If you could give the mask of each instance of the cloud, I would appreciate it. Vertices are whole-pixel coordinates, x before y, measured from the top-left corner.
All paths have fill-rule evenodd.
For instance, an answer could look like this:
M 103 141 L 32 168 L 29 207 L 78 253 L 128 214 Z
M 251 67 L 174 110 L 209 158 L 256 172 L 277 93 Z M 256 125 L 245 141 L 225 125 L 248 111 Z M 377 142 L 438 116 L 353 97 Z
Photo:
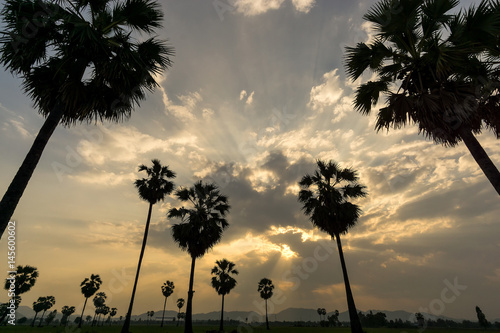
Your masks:
M 238 12 L 243 14 L 246 16 L 253 16 L 262 14 L 267 12 L 271 10 L 276 10 L 280 8 L 285 1 L 286 0 L 236 0 L 233 5 L 237 10 Z M 304 13 L 308 13 L 315 4 L 316 0 L 293 0 L 291 1 L 296 11 Z
M 330 107 L 340 100 L 344 91 L 342 87 L 343 85 L 339 78 L 337 74 L 338 69 L 335 69 L 329 72 L 328 72 L 323 75 L 323 82 L 319 85 L 312 87 L 310 94 L 310 98 L 308 106 L 314 110 L 323 111 L 325 108 Z
M 300 12 L 307 13 L 309 12 L 314 5 L 315 4 L 315 0 L 292 0 L 292 2 L 296 10 Z
M 95 170 L 80 173 L 75 175 L 68 175 L 68 178 L 73 179 L 81 183 L 102 186 L 116 186 L 121 184 L 125 182 L 131 183 L 137 176 L 133 173 L 120 173 L 110 172 L 99 170 Z

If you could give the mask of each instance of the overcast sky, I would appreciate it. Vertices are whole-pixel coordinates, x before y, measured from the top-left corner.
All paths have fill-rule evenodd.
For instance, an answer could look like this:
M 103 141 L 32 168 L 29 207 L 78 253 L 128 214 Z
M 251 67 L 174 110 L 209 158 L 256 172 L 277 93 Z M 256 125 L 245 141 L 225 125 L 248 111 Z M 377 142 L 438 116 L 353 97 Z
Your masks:
M 500 205 L 499 198 L 462 143 L 453 149 L 439 146 L 418 135 L 415 125 L 387 133 L 374 132 L 374 119 L 353 111 L 352 98 L 358 83 L 348 82 L 343 64 L 344 46 L 368 40 L 371 29 L 361 18 L 376 1 L 304 0 L 162 0 L 166 20 L 160 34 L 176 48 L 173 67 L 159 78 L 161 87 L 137 108 L 130 120 L 122 124 L 84 125 L 56 129 L 15 213 L 18 229 L 17 264 L 38 266 L 40 276 L 31 292 L 23 295 L 22 305 L 30 306 L 39 296 L 55 295 L 57 310 L 66 305 L 80 306 L 84 300 L 78 285 L 91 274 L 100 274 L 110 307 L 118 307 L 118 315 L 125 315 L 130 296 L 149 204 L 140 200 L 132 181 L 143 176 L 136 168 L 156 158 L 177 173 L 176 186 L 189 186 L 199 179 L 215 181 L 230 200 L 229 228 L 215 248 L 196 263 L 194 313 L 220 310 L 220 300 L 210 283 L 210 271 L 216 260 L 225 258 L 236 263 L 238 285 L 226 298 L 226 310 L 262 311 L 256 285 L 263 276 L 272 279 L 277 289 L 270 312 L 296 307 L 347 310 L 341 268 L 335 244 L 311 225 L 297 201 L 297 183 L 304 174 L 313 172 L 315 159 L 335 160 L 343 166 L 356 168 L 370 195 L 358 202 L 364 212 L 357 226 L 342 240 L 357 309 L 422 311 L 451 317 L 475 319 L 475 305 L 480 306 L 488 319 L 500 318 L 498 298 L 500 291 Z M 170 225 L 179 222 L 166 219 L 167 210 L 180 204 L 171 196 L 165 202 L 154 206 L 151 228 L 134 306 L 134 314 L 163 308 L 161 286 L 168 278 L 177 286 L 166 307 L 173 310 L 176 298 L 186 298 L 191 258 L 177 247 L 170 235 Z M 0 74 L 0 188 L 4 193 L 43 122 L 20 88 L 21 81 L 2 70 Z M 478 137 L 493 161 L 500 166 L 500 146 L 491 132 Z

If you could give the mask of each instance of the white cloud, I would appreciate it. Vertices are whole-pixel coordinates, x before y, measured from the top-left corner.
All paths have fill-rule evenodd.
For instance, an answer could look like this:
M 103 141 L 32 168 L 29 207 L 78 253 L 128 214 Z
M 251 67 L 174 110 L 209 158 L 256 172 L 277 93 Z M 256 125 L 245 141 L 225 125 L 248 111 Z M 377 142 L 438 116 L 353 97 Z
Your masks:
M 89 172 L 82 173 L 75 175 L 68 175 L 68 178 L 73 179 L 81 183 L 94 185 L 105 186 L 116 186 L 121 184 L 125 182 L 131 183 L 137 176 L 133 173 L 119 173 L 103 171 L 93 170 Z
M 292 0 L 292 2 L 296 10 L 300 12 L 308 13 L 315 3 L 315 0 Z
M 240 93 L 240 101 L 244 99 L 247 95 L 247 94 L 246 90 L 242 90 Z
M 330 107 L 339 101 L 343 94 L 342 83 L 339 78 L 337 74 L 338 69 L 335 69 L 329 72 L 328 72 L 323 75 L 323 83 L 319 85 L 312 87 L 310 94 L 310 99 L 308 105 L 311 109 L 323 111 L 325 107 Z
M 247 105 L 251 105 L 253 102 L 254 91 L 252 91 L 252 92 L 249 96 L 246 102 Z
M 246 16 L 252 16 L 262 14 L 270 10 L 274 10 L 279 9 L 282 4 L 285 0 L 237 0 L 234 4 L 238 12 L 243 14 Z

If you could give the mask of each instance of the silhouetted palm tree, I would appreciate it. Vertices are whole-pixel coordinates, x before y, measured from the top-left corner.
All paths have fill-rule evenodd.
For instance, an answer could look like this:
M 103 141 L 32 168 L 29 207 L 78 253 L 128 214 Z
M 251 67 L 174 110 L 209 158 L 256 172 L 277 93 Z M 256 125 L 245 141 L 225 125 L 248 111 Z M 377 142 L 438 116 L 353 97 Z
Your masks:
M 144 165 L 139 166 L 139 172 L 146 171 L 148 178 L 137 179 L 134 184 L 138 190 L 140 198 L 148 202 L 149 203 L 149 207 L 144 234 L 135 278 L 130 302 L 124 324 L 121 331 L 123 333 L 128 333 L 129 329 L 135 295 L 136 290 L 141 266 L 146 246 L 153 205 L 162 200 L 174 190 L 174 183 L 166 179 L 175 179 L 175 173 L 170 170 L 167 166 L 162 166 L 160 161 L 156 159 L 153 159 L 151 168 Z
M 45 303 L 46 297 L 40 297 L 36 300 L 38 301 L 33 302 L 33 309 L 35 313 L 31 326 L 34 327 L 34 326 L 38 313 L 44 310 Z
M 204 184 L 200 181 L 193 185 L 190 189 L 179 189 L 176 193 L 177 198 L 184 202 L 190 202 L 193 208 L 174 208 L 169 211 L 168 218 L 180 218 L 182 223 L 172 225 L 172 233 L 174 240 L 178 243 L 181 248 L 189 253 L 192 259 L 186 312 L 185 327 L 185 333 L 192 333 L 192 306 L 195 263 L 196 258 L 200 258 L 210 249 L 221 240 L 223 230 L 229 225 L 225 218 L 230 208 L 227 197 L 222 195 L 215 184 Z
M 356 224 L 361 212 L 359 207 L 347 200 L 360 198 L 366 196 L 365 187 L 359 184 L 356 170 L 346 168 L 342 168 L 337 164 L 331 161 L 327 163 L 319 160 L 317 162 L 318 169 L 311 175 L 306 175 L 300 180 L 299 184 L 302 189 L 299 193 L 298 199 L 303 205 L 303 211 L 309 218 L 314 225 L 331 236 L 336 239 L 344 278 L 347 300 L 352 332 L 357 333 L 363 333 L 362 327 L 358 317 L 349 281 L 340 239 L 340 235 L 345 233 Z
M 55 303 L 56 302 L 54 296 L 48 296 L 41 299 L 41 306 L 43 311 L 38 327 L 41 327 L 42 325 L 43 319 L 45 312 L 51 308 Z
M 59 1 L 39 0 L 5 0 L 1 13 L 3 17 L 3 32 L 0 38 L 0 61 L 5 68 L 22 78 L 24 91 L 32 98 L 37 109 L 46 119 L 25 159 L 0 202 L 0 238 L 3 233 L 30 179 L 48 141 L 58 124 L 69 126 L 79 122 L 118 121 L 129 118 L 132 111 L 145 97 L 146 91 L 152 91 L 158 85 L 154 78 L 171 65 L 170 57 L 174 50 L 156 37 L 135 39 L 137 33 L 153 34 L 160 27 L 163 16 L 160 4 L 152 0 L 117 1 L 113 0 L 90 1 L 76 0 Z M 26 26 L 37 22 L 35 32 Z
M 317 312 L 320 317 L 320 323 L 323 320 L 322 317 L 323 316 L 327 315 L 326 314 L 326 309 L 324 308 L 319 308 L 318 307 Z
M 21 302 L 21 294 L 28 292 L 34 285 L 39 275 L 37 268 L 28 265 L 24 266 L 18 265 L 16 271 L 14 278 L 8 277 L 5 281 L 4 289 L 7 290 L 11 289 L 11 286 L 13 282 L 15 292 L 14 301 L 15 306 L 14 310 L 17 310 Z M 4 311 L 0 310 L 0 323 L 2 323 L 8 313 L 6 304 Z
M 66 326 L 70 316 L 74 313 L 76 309 L 75 306 L 63 306 L 61 312 L 63 316 L 63 317 L 61 320 L 61 326 L 63 323 L 65 327 Z
M 111 308 L 109 315 L 109 325 L 111 326 L 112 317 L 114 317 L 117 313 L 117 309 L 118 308 L 115 307 Z
M 107 296 L 104 292 L 100 292 L 95 295 L 93 299 L 93 303 L 95 308 L 95 312 L 94 317 L 92 322 L 92 326 L 98 326 L 98 320 L 96 320 L 96 316 L 101 314 L 103 309 L 102 309 L 105 304 L 105 299 L 106 301 Z
M 434 0 L 424 1 L 402 0 L 383 0 L 374 6 L 363 18 L 372 24 L 376 34 L 370 43 L 359 43 L 354 47 L 347 47 L 346 65 L 348 74 L 353 81 L 357 79 L 367 70 L 376 74 L 376 79 L 362 84 L 357 89 L 354 104 L 357 110 L 368 115 L 383 93 L 386 97 L 385 106 L 378 111 L 376 130 L 402 127 L 412 122 L 417 124 L 421 133 L 446 146 L 454 146 L 463 141 L 482 170 L 496 190 L 500 195 L 500 173 L 473 134 L 480 134 L 484 126 L 493 130 L 496 136 L 500 138 L 500 118 L 498 110 L 500 106 L 500 74 L 497 38 L 500 33 L 500 2 L 484 0 L 467 10 L 456 11 L 455 7 L 459 5 L 459 0 Z
M 181 309 L 184 305 L 185 304 L 185 300 L 183 298 L 179 298 L 176 303 L 177 306 L 179 310 L 178 309 L 177 321 L 177 325 L 175 326 L 179 326 L 179 319 L 181 318 L 180 313 L 181 315 Z
M 224 303 L 224 296 L 229 293 L 237 284 L 237 282 L 230 274 L 236 275 L 240 273 L 235 269 L 234 270 L 235 264 L 225 259 L 216 261 L 216 267 L 215 265 L 210 273 L 214 275 L 211 280 L 211 284 L 218 294 L 222 296 L 222 302 L 221 313 L 220 326 L 219 331 L 223 333 L 223 325 Z
M 84 306 L 83 307 L 82 312 L 78 326 L 80 329 L 83 323 L 83 318 L 84 312 L 88 299 L 89 298 L 94 295 L 95 292 L 99 290 L 100 286 L 102 283 L 102 281 L 99 275 L 96 275 L 92 274 L 90 278 L 85 278 L 83 282 L 81 284 L 81 291 L 85 298 Z
M 267 300 L 273 296 L 274 284 L 273 286 L 272 280 L 265 278 L 264 278 L 259 281 L 258 286 L 258 292 L 260 293 L 260 297 L 264 299 L 265 300 L 266 316 L 266 329 L 268 330 L 270 329 L 269 324 L 268 317 L 267 304 Z
M 165 297 L 163 312 L 162 318 L 161 327 L 163 327 L 164 321 L 164 317 L 167 299 L 173 292 L 175 288 L 174 283 L 172 282 L 167 280 L 163 285 L 161 288 L 163 296 Z

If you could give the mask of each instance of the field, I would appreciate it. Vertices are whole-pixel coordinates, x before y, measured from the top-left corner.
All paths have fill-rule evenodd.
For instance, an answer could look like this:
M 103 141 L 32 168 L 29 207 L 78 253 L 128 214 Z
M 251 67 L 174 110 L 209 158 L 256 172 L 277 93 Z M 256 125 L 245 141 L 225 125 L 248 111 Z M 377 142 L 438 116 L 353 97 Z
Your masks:
M 80 331 L 75 328 L 51 327 L 34 328 L 27 326 L 8 326 L 1 328 L 1 331 L 7 333 L 70 333 L 120 333 L 121 326 L 103 327 L 94 328 L 90 327 L 83 327 Z M 255 327 L 243 326 L 237 331 L 243 333 L 261 333 L 265 332 L 276 333 L 306 333 L 310 332 L 317 333 L 325 332 L 340 333 L 350 333 L 350 328 L 332 328 L 310 327 L 271 327 L 270 332 L 263 327 Z M 449 333 L 453 332 L 474 333 L 485 333 L 500 332 L 497 330 L 491 329 L 487 331 L 482 330 L 466 329 L 461 330 L 455 329 L 428 329 L 421 331 L 417 329 L 399 329 L 377 328 L 368 328 L 364 330 L 368 333 Z M 172 326 L 161 328 L 157 326 L 131 326 L 130 333 L 183 333 L 183 327 L 172 327 Z M 210 326 L 194 326 L 194 333 L 204 333 L 211 330 L 217 330 L 218 327 Z M 237 327 L 226 327 L 225 332 L 229 333 Z

